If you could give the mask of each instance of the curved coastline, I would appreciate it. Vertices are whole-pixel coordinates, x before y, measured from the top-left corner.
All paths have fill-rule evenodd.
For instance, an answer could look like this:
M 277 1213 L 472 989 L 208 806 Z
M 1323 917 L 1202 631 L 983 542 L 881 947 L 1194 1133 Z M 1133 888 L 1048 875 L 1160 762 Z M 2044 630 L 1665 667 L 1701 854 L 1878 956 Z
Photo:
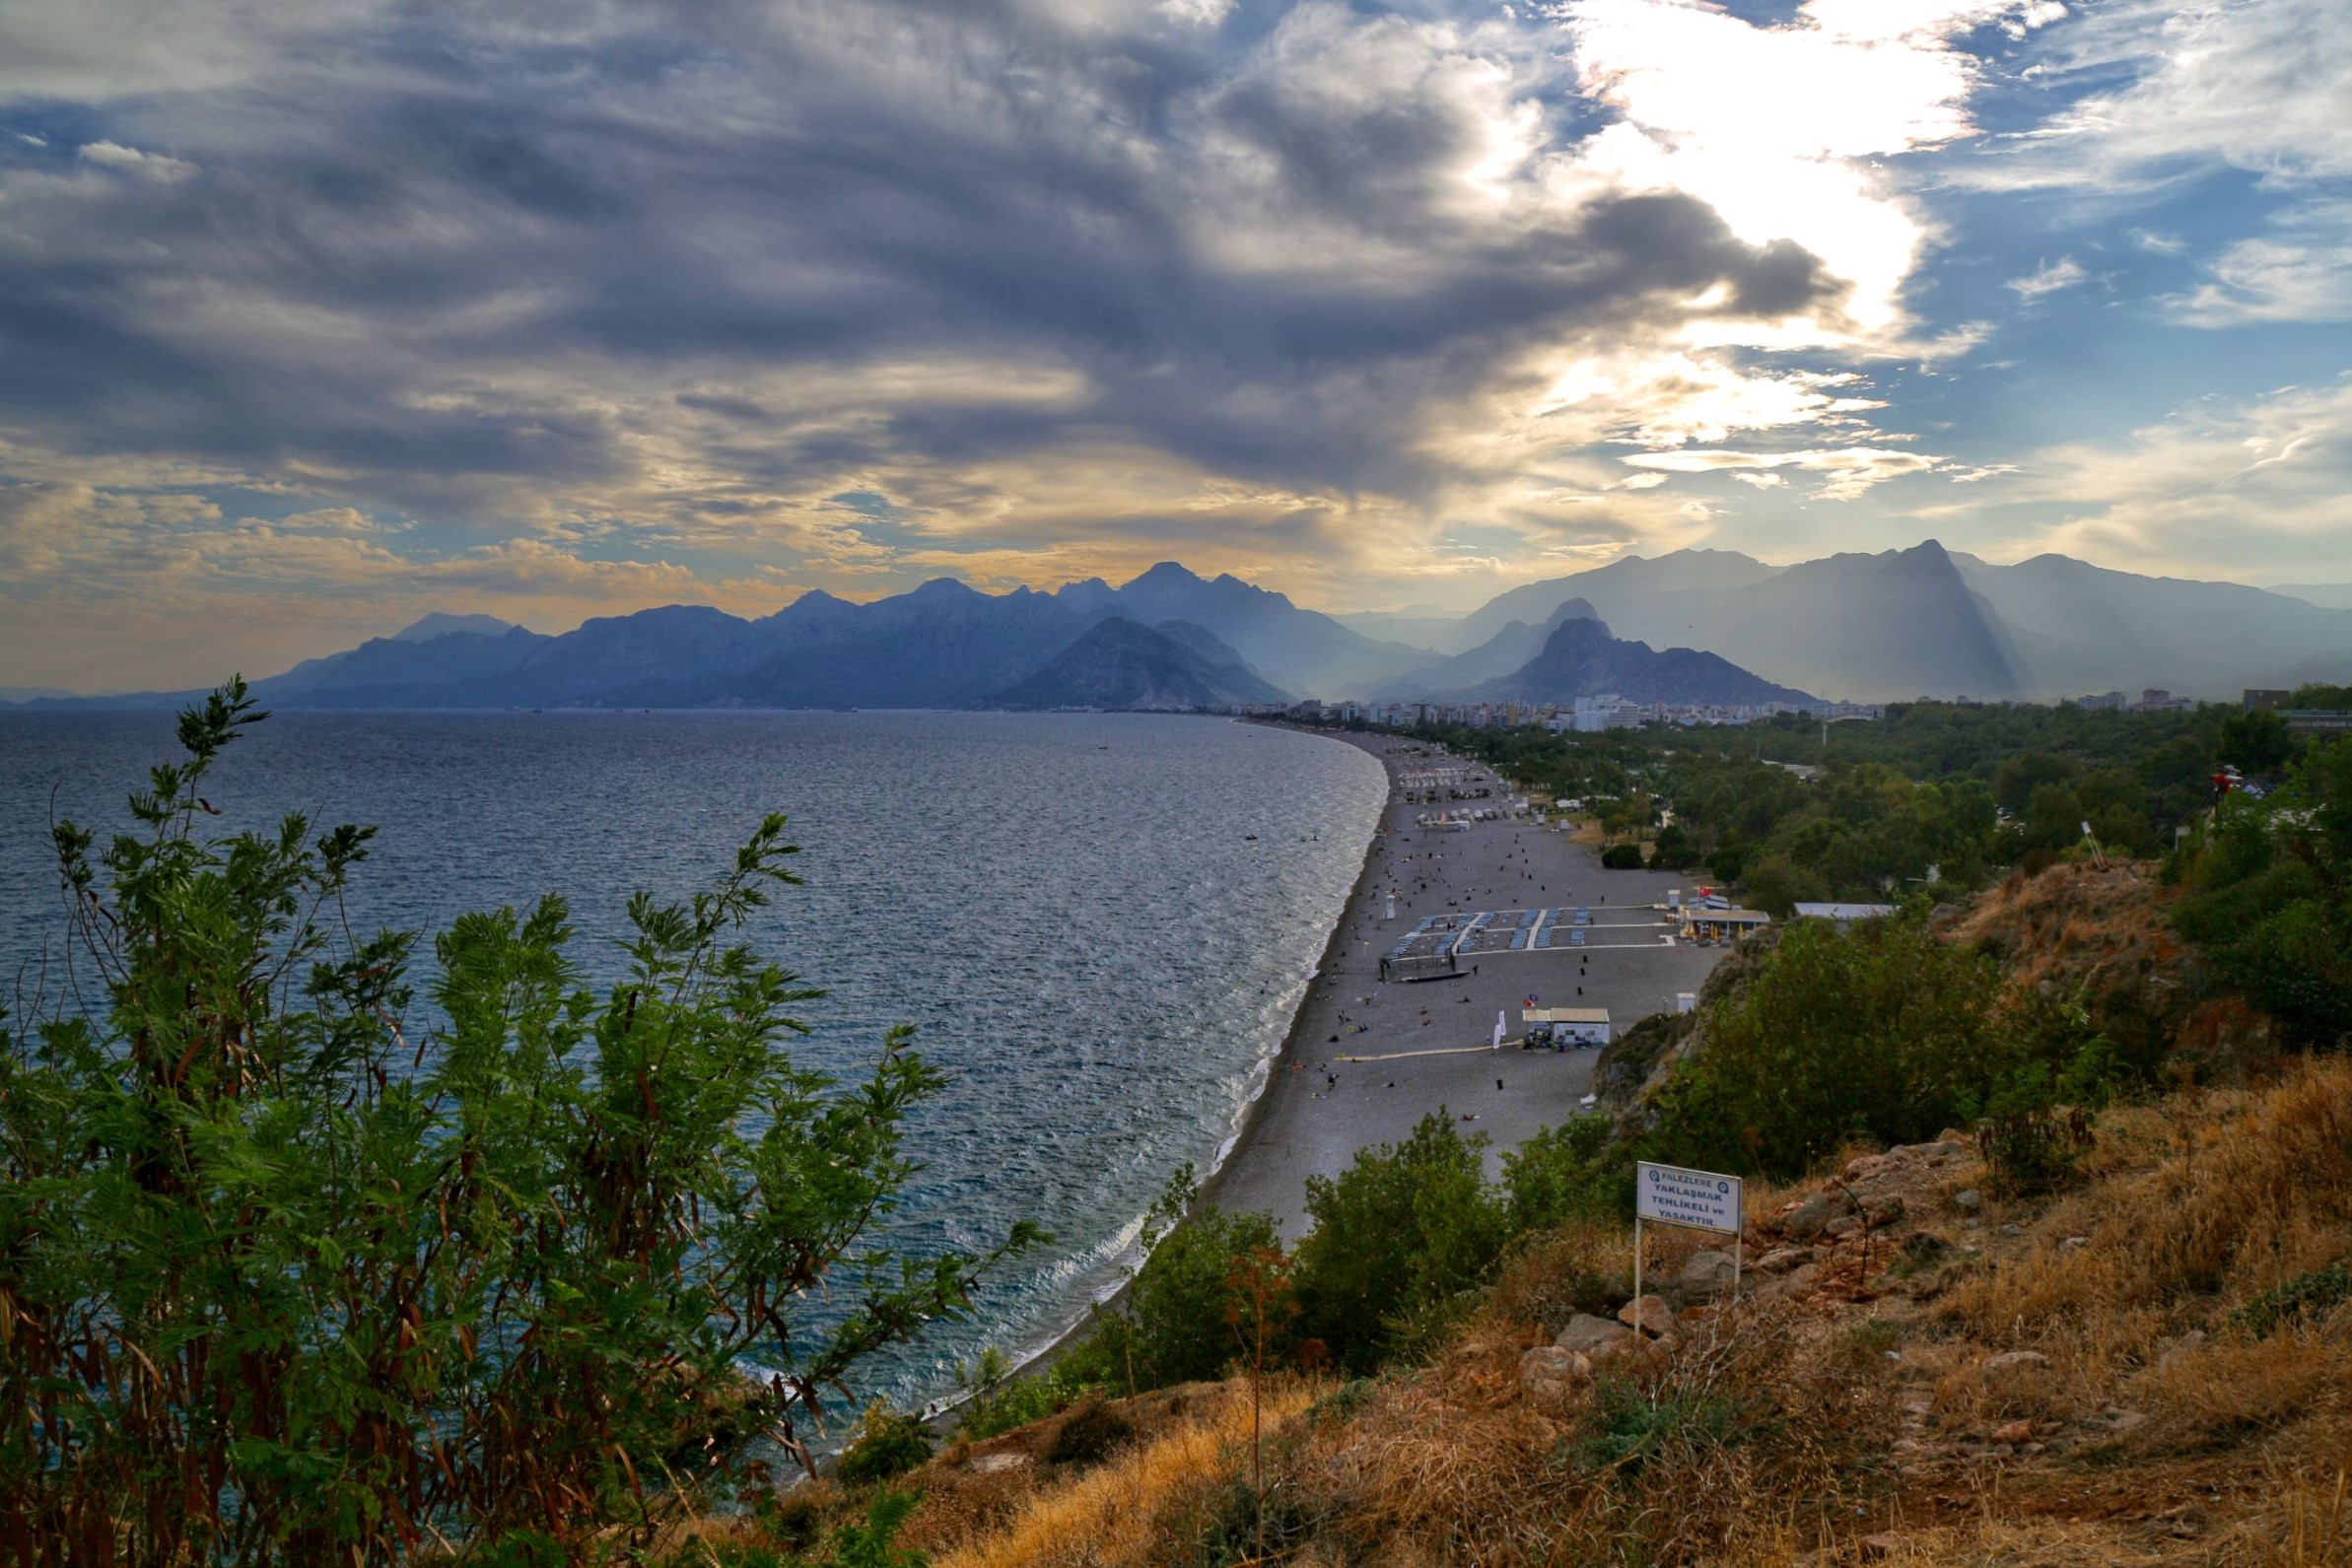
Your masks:
M 1385 793 L 1350 890 L 1295 1003 L 1281 1046 L 1269 1057 L 1220 1158 L 1202 1180 L 1201 1204 L 1271 1213 L 1290 1243 L 1304 1232 L 1306 1182 L 1342 1173 L 1362 1149 L 1406 1139 L 1424 1117 L 1438 1113 L 1483 1138 L 1490 1176 L 1498 1173 L 1502 1153 L 1580 1112 L 1597 1053 L 1490 1051 L 1491 1028 L 1531 1000 L 1610 1010 L 1620 1028 L 1697 989 L 1717 954 L 1674 939 L 1665 902 L 1682 873 L 1648 868 L 1602 871 L 1593 849 L 1555 829 L 1507 816 L 1443 833 L 1422 833 L 1398 784 L 1401 771 L 1440 760 L 1394 735 L 1340 733 L 1270 724 L 1354 746 L 1383 768 Z M 1487 953 L 1471 973 L 1421 985 L 1383 985 L 1378 961 L 1395 936 L 1427 915 L 1590 906 L 1589 944 Z M 1084 1312 L 1032 1340 L 1024 1368 L 1045 1368 L 1090 1318 Z M 1095 1308 L 1117 1303 L 1125 1281 L 1096 1299 Z M 1395 920 L 1384 902 L 1395 889 Z
M 1280 1045 L 1265 1057 L 1256 1090 L 1245 1103 L 1236 1125 L 1211 1170 L 1202 1181 L 1197 1206 L 1215 1206 L 1221 1193 L 1241 1179 L 1236 1174 L 1262 1145 L 1272 1112 L 1270 1102 L 1282 1070 L 1291 1065 L 1313 1009 L 1316 980 L 1334 974 L 1346 948 L 1349 931 L 1368 915 L 1378 849 L 1386 828 L 1387 811 L 1396 798 L 1396 769 L 1387 758 L 1365 746 L 1357 745 L 1382 769 L 1384 793 L 1365 841 L 1358 868 L 1313 968 L 1304 981 Z M 1357 744 L 1341 736 L 1284 725 L 1280 727 L 1348 745 Z M 1303 1214 L 1303 1188 L 1298 1206 Z
M 1345 947 L 1348 932 L 1368 908 L 1369 894 L 1389 808 L 1395 802 L 1395 767 L 1368 746 L 1357 745 L 1383 772 L 1383 794 L 1374 811 L 1357 869 L 1310 972 L 1301 981 L 1282 1039 L 1273 1052 L 1261 1056 L 1251 1069 L 1252 1083 L 1232 1125 L 1202 1177 L 1196 1207 L 1214 1205 L 1235 1171 L 1245 1171 L 1269 1129 L 1271 1092 L 1293 1059 L 1312 1013 L 1317 978 L 1329 974 Z M 1041 1326 L 1034 1340 L 1013 1350 L 1013 1377 L 1035 1376 L 1047 1370 L 1101 1311 L 1115 1306 L 1127 1292 L 1126 1274 L 1065 1322 Z M 1133 1237 L 1143 1219 L 1139 1213 L 1111 1258 L 1124 1265 L 1141 1260 Z M 926 1412 L 928 1418 L 943 1418 L 964 1401 L 968 1395 L 961 1391 L 934 1403 Z M 1272 724 L 1264 725 L 1350 746 L 1351 740 L 1317 730 Z M 1298 1211 L 1303 1215 L 1303 1188 Z

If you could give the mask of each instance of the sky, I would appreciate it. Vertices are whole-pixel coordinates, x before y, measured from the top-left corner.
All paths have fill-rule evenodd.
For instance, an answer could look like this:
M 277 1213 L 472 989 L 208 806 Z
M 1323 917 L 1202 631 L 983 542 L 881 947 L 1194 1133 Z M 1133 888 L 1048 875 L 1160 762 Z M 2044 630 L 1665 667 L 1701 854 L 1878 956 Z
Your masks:
M 1467 608 L 1515 583 L 1690 546 L 1787 561 L 1936 539 L 1996 561 L 2057 551 L 2132 571 L 2268 583 L 2352 581 L 2352 12 L 2342 0 L 14 0 L 0 11 L 0 685 L 178 689 L 346 647 L 436 610 L 493 613 L 548 632 L 653 604 L 697 601 L 761 615 L 815 587 L 863 600 L 949 575 L 992 590 L 1132 575 L 1162 558 L 1245 577 L 1321 609 Z

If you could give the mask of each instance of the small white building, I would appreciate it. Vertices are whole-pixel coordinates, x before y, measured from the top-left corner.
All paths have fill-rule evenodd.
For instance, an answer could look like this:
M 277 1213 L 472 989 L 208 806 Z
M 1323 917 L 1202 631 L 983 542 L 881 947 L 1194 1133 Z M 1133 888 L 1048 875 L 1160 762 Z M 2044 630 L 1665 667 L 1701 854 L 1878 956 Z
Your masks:
M 1539 1028 L 1546 1029 L 1554 1040 L 1576 1046 L 1606 1046 L 1611 1040 L 1611 1015 L 1607 1009 L 1587 1008 L 1529 1008 L 1522 1011 L 1523 1024 L 1532 1032 Z

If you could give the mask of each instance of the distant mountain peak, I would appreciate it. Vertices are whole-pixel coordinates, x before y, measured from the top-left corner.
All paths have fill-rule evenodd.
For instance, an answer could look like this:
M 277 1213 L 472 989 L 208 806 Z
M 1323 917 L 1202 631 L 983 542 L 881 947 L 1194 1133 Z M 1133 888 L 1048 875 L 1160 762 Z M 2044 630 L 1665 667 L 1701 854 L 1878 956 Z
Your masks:
M 908 598 L 934 601 L 949 598 L 959 599 L 984 596 L 967 582 L 951 577 L 940 577 L 926 581 L 909 592 Z
M 1543 623 L 1546 628 L 1554 627 L 1565 621 L 1579 619 L 1598 622 L 1600 618 L 1596 609 L 1590 602 L 1580 597 L 1563 600 Z
M 1173 561 L 1163 561 L 1154 564 L 1123 586 L 1131 588 L 1142 583 L 1156 586 L 1183 583 L 1202 583 L 1205 579 L 1181 564 Z
M 463 634 L 498 638 L 516 629 L 514 624 L 486 614 L 457 614 L 435 611 L 390 636 L 389 641 L 413 643 L 426 642 L 447 635 Z

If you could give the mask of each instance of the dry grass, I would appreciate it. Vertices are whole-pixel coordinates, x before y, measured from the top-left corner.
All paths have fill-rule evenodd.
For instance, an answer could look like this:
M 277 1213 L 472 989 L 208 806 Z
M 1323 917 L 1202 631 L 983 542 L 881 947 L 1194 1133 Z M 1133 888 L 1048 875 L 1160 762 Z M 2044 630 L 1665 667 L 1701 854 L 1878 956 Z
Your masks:
M 1318 1388 L 1285 1384 L 1271 1399 L 1269 1466 L 1289 1532 L 1270 1558 L 1304 1568 L 1545 1568 L 1638 1562 L 1653 1568 L 1836 1568 L 1836 1564 L 2352 1568 L 2352 1307 L 2291 1319 L 2259 1336 L 2230 1325 L 2229 1314 L 2259 1293 L 2352 1254 L 2352 1061 L 2306 1064 L 2261 1090 L 2200 1090 L 2106 1116 L 2077 1191 L 2053 1202 L 1997 1204 L 1970 1227 L 1948 1199 L 1983 1179 L 1972 1159 L 1937 1164 L 1907 1199 L 1906 1227 L 1937 1230 L 1933 1288 L 1915 1292 L 1918 1270 L 1882 1272 L 1902 1242 L 1863 1268 L 1842 1246 L 1808 1286 L 1749 1303 L 1614 1371 L 1612 1382 L 1538 1400 L 1520 1388 L 1518 1360 L 1577 1311 L 1606 1311 L 1626 1293 L 1629 1237 L 1611 1225 L 1572 1225 L 1528 1245 L 1428 1364 L 1348 1389 L 1310 1412 Z M 940 1568 L 1234 1564 L 1233 1490 L 1246 1468 L 1246 1386 L 1190 1392 L 1136 1447 L 1088 1475 L 957 1478 L 944 1463 L 914 1480 L 933 1489 L 913 1533 Z M 1702 1238 L 1660 1235 L 1649 1265 L 1661 1282 Z M 1782 1195 L 1757 1191 L 1751 1208 L 1768 1214 Z M 1995 1356 L 2019 1348 L 2041 1353 L 1997 1367 Z
M 2037 1248 L 2022 1261 L 1965 1285 L 1950 1300 L 1946 1313 L 1981 1337 L 1997 1342 L 2025 1342 L 2067 1328 L 2103 1340 L 2108 1354 L 2134 1358 L 2149 1351 L 2157 1334 L 2212 1320 L 2250 1297 L 2352 1252 L 2352 1062 L 2333 1060 L 2300 1065 L 2276 1086 L 2257 1093 L 2175 1098 L 2177 1151 L 2142 1174 L 2114 1174 L 2046 1217 Z
M 1496 1363 L 1517 1353 L 1507 1337 L 1471 1341 L 1461 1354 L 1384 1386 L 1350 1421 L 1311 1435 L 1294 1456 L 1299 1498 L 1346 1561 L 1381 1567 L 1427 1562 L 1497 1568 L 1635 1559 L 1657 1565 L 1784 1560 L 1791 1541 L 1812 1537 L 1879 1482 L 1862 1457 L 1884 1449 L 1890 1431 L 1882 1362 L 1848 1355 L 1840 1339 L 1813 1333 L 1803 1313 L 1767 1305 L 1724 1322 L 1720 1334 L 1697 1328 L 1674 1354 L 1645 1357 L 1612 1387 L 1588 1390 L 1561 1408 L 1538 1408 L 1520 1398 Z
M 1076 1479 L 1042 1489 L 1014 1519 L 934 1554 L 933 1568 L 1141 1568 L 1161 1562 L 1170 1529 L 1245 1466 L 1252 1423 L 1247 1385 L 1235 1384 L 1195 1404 L 1189 1412 L 1122 1456 Z M 1300 1415 L 1328 1386 L 1287 1379 L 1267 1387 L 1264 1418 L 1271 1429 Z

